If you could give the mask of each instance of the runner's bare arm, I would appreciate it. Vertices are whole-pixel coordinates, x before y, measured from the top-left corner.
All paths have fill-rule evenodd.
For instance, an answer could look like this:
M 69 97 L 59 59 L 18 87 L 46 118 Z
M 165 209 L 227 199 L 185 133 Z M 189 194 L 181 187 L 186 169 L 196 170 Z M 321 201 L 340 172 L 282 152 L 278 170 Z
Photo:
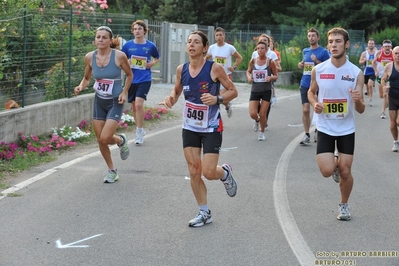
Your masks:
M 168 97 L 166 97 L 164 101 L 159 103 L 159 105 L 163 105 L 167 107 L 168 108 L 172 108 L 173 106 L 178 100 L 182 92 L 181 76 L 182 72 L 183 64 L 182 64 L 178 66 L 176 70 L 176 78 L 175 85 L 170 94 Z

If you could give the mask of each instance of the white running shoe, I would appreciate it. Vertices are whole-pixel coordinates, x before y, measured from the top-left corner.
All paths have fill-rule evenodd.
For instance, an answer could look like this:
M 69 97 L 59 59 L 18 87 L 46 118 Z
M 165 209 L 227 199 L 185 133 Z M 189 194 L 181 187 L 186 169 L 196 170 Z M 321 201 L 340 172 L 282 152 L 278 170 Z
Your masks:
M 381 119 L 385 119 L 386 117 L 385 113 L 383 112 L 382 112 L 380 117 Z
M 340 181 L 340 178 L 339 169 L 340 168 L 336 167 L 332 175 L 333 180 L 337 183 L 341 182 Z
M 212 223 L 211 211 L 209 209 L 208 212 L 201 210 L 200 210 L 197 216 L 191 220 L 189 222 L 189 227 L 198 227 L 202 226 L 206 224 Z
M 144 140 L 145 133 L 144 129 L 140 130 L 136 130 L 136 133 L 135 144 L 143 144 Z
M 122 160 L 126 160 L 129 156 L 130 151 L 129 150 L 127 138 L 125 134 L 120 134 L 119 136 L 123 139 L 123 143 L 120 147 L 119 145 L 120 152 L 120 156 Z
M 399 150 L 399 141 L 394 141 L 394 144 L 392 150 L 394 152 L 398 152 Z
M 305 134 L 301 142 L 300 143 L 301 145 L 305 145 L 310 143 L 310 137 L 309 136 Z
M 254 132 L 258 132 L 259 128 L 259 121 L 255 121 L 253 128 Z
M 236 195 L 237 189 L 237 184 L 232 174 L 232 167 L 228 164 L 226 163 L 222 165 L 222 167 L 223 169 L 228 172 L 228 174 L 226 180 L 222 181 L 225 187 L 227 193 L 230 197 L 234 197 Z
M 119 176 L 116 169 L 114 170 L 109 170 L 107 175 L 104 179 L 104 183 L 113 183 L 119 179 Z
M 275 96 L 273 96 L 271 102 L 271 106 L 275 106 L 277 103 L 277 97 Z
M 232 110 L 231 103 L 228 103 L 228 107 L 227 105 L 226 110 L 228 118 L 231 118 L 233 113 Z
M 338 208 L 339 212 L 337 218 L 338 220 L 349 221 L 351 218 L 351 214 L 349 212 L 349 207 L 347 203 L 340 203 Z
M 258 138 L 259 141 L 265 141 L 265 137 L 264 132 L 260 132 Z

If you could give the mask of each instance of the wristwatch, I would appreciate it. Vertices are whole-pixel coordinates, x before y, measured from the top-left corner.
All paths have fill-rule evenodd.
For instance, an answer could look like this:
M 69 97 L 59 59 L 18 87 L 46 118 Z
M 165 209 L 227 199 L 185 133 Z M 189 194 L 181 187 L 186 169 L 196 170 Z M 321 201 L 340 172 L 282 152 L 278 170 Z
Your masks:
M 217 104 L 219 104 L 219 105 L 223 103 L 223 97 L 220 95 L 218 95 L 217 98 Z
M 233 68 L 235 71 L 237 67 L 234 65 L 233 64 Z

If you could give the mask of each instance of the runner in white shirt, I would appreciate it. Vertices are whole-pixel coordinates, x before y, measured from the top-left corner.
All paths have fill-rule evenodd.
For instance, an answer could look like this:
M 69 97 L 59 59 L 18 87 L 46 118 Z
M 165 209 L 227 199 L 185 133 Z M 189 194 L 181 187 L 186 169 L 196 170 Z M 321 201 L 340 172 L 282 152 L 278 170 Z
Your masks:
M 225 31 L 222 27 L 217 27 L 214 32 L 215 36 L 216 43 L 211 45 L 208 50 L 206 57 L 206 59 L 211 59 L 215 62 L 223 66 L 225 70 L 228 77 L 232 80 L 232 74 L 241 63 L 243 58 L 233 45 L 229 44 L 225 42 Z M 229 102 L 224 104 L 229 118 L 232 116 L 232 112 L 231 103 Z M 221 87 L 221 95 L 223 95 L 224 91 L 223 87 Z M 232 62 L 232 57 L 236 58 L 234 64 Z
M 339 213 L 336 219 L 343 220 L 350 220 L 351 216 L 349 212 L 348 202 L 353 186 L 353 177 L 351 173 L 355 142 L 355 110 L 359 113 L 363 113 L 365 109 L 362 90 L 363 90 L 364 80 L 363 72 L 355 65 L 348 60 L 346 56 L 346 49 L 350 48 L 349 36 L 348 32 L 342 28 L 333 28 L 327 33 L 329 46 L 331 54 L 331 58 L 321 63 L 314 67 L 311 73 L 311 81 L 307 96 L 310 103 L 312 105 L 317 116 L 316 123 L 318 132 L 317 151 L 316 159 L 321 173 L 325 177 L 333 176 L 334 180 L 339 182 L 341 194 L 341 201 L 339 204 Z M 338 152 L 338 157 L 333 156 L 336 148 Z

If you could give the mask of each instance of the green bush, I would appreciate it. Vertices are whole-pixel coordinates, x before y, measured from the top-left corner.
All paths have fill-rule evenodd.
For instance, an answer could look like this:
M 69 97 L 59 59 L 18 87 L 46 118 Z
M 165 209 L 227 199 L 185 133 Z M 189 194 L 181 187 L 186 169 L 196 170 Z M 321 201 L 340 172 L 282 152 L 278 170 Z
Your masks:
M 382 42 L 387 39 L 391 40 L 393 44 L 393 47 L 398 46 L 399 46 L 399 29 L 396 27 L 392 27 L 394 28 L 387 28 L 383 30 L 370 35 L 365 41 L 366 41 L 366 43 L 369 38 L 373 38 L 375 41 L 376 46 L 381 45 L 382 45 Z
M 238 53 L 240 53 L 243 59 L 242 58 L 242 63 L 239 65 L 238 70 L 247 70 L 248 68 L 249 63 L 252 57 L 252 53 L 254 52 L 255 44 L 254 42 L 249 42 L 241 43 L 237 40 L 235 40 L 233 45 L 237 50 Z

